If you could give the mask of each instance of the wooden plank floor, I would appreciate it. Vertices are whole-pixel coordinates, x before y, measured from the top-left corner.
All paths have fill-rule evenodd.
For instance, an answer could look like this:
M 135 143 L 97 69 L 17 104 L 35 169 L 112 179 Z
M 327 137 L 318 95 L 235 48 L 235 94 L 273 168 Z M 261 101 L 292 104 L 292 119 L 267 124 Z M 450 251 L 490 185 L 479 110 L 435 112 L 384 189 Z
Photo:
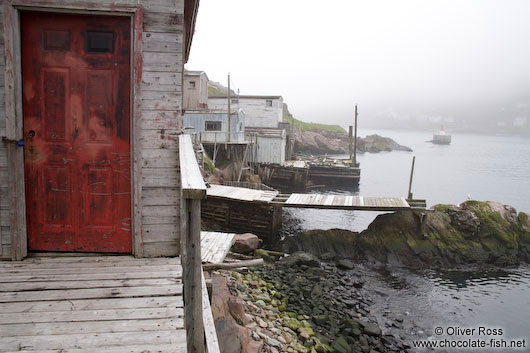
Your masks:
M 207 232 L 201 232 L 201 258 L 203 263 L 219 263 L 223 262 L 230 249 L 234 242 L 235 233 Z
M 277 203 L 284 207 L 303 208 L 335 209 L 358 210 L 389 211 L 404 209 L 408 209 L 411 207 L 404 198 L 365 197 L 359 196 L 324 195 L 318 194 L 291 194 L 285 202 Z
M 259 190 L 229 186 L 212 184 L 207 190 L 207 198 L 219 198 L 235 200 L 239 201 L 256 202 L 269 202 L 273 200 L 279 193 L 275 191 Z
M 20 262 L 0 262 L 0 352 L 182 352 L 186 352 L 186 333 L 184 329 L 181 273 L 180 259 L 176 258 L 136 259 L 129 256 L 98 256 L 94 257 L 42 257 L 30 258 Z

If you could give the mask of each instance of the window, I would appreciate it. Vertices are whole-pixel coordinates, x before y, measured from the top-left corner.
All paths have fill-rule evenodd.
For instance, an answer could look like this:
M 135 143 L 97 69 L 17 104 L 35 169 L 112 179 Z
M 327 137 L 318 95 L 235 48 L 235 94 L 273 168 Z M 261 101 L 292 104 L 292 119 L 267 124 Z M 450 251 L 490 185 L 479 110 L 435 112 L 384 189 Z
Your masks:
M 205 131 L 221 131 L 221 121 L 205 121 Z
M 196 82 L 194 81 L 189 81 L 189 89 L 195 89 L 196 87 Z
M 272 107 L 273 103 L 272 105 L 273 101 L 271 100 L 266 100 L 266 107 Z
M 238 104 L 238 99 L 236 98 L 232 98 L 231 100 L 231 104 Z
M 89 31 L 85 31 L 85 52 L 90 54 L 111 53 L 113 52 L 114 42 L 113 33 L 111 32 Z

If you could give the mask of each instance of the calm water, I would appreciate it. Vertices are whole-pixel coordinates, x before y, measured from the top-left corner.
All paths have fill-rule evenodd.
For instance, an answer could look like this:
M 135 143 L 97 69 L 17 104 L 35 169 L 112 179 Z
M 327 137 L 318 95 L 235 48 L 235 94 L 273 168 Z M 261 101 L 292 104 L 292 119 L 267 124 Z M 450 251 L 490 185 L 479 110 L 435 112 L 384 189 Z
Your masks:
M 439 203 L 459 204 L 469 198 L 486 201 L 496 201 L 513 206 L 519 211 L 530 212 L 530 137 L 460 134 L 453 134 L 451 146 L 434 145 L 425 141 L 432 139 L 432 135 L 428 133 L 388 130 L 360 130 L 360 137 L 375 133 L 393 138 L 398 143 L 411 147 L 415 152 L 395 152 L 358 155 L 362 170 L 359 191 L 328 190 L 323 192 L 339 194 L 356 194 L 364 196 L 407 196 L 412 156 L 417 156 L 413 184 L 414 198 L 426 199 L 429 207 Z M 530 337 L 530 267 L 524 267 L 504 271 L 475 273 L 463 272 L 430 272 L 419 275 L 405 271 L 397 274 L 415 282 L 416 290 L 410 293 L 402 292 L 396 298 L 386 301 L 391 308 L 416 312 L 416 319 L 426 327 L 423 336 L 431 336 L 435 323 L 464 327 L 473 327 L 479 325 L 504 328 L 504 338 L 526 338 L 528 348 Z M 366 228 L 378 213 L 374 212 L 357 212 L 334 210 L 284 210 L 300 220 L 300 226 L 304 229 L 323 229 L 338 228 L 360 231 Z M 509 350 L 497 349 L 501 352 Z
M 445 146 L 425 143 L 433 137 L 428 133 L 393 130 L 361 130 L 359 136 L 364 136 L 375 133 L 392 138 L 397 142 L 412 148 L 413 152 L 366 153 L 357 155 L 361 165 L 361 178 L 358 192 L 330 190 L 324 192 L 331 193 L 349 193 L 364 196 L 390 196 L 403 197 L 407 196 L 412 157 L 416 155 L 416 160 L 412 190 L 415 198 L 426 199 L 429 207 L 439 203 L 459 204 L 469 198 L 486 201 L 497 201 L 514 207 L 519 211 L 530 212 L 530 137 L 498 136 L 491 136 L 467 134 L 453 134 L 451 145 Z M 365 229 L 378 213 L 374 212 L 327 211 L 307 210 L 288 210 L 294 215 L 302 220 L 302 229 L 328 229 L 337 227 L 357 231 Z

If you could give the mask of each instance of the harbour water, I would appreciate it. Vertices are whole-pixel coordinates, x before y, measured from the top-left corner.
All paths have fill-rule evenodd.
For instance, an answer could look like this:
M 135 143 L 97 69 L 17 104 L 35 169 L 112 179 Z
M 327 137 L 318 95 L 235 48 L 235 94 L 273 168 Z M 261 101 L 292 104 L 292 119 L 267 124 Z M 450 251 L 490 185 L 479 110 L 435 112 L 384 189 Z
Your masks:
M 519 211 L 530 212 L 530 137 L 490 135 L 458 134 L 452 133 L 452 145 L 435 145 L 426 141 L 432 139 L 432 133 L 391 130 L 360 130 L 360 137 L 375 133 L 392 138 L 397 142 L 412 148 L 413 152 L 366 153 L 358 155 L 362 170 L 359 189 L 355 191 L 332 189 L 314 191 L 337 194 L 351 194 L 365 196 L 407 196 L 412 157 L 417 156 L 412 190 L 415 198 L 426 199 L 429 207 L 437 203 L 457 204 L 469 199 L 497 201 L 514 207 Z M 393 295 L 381 297 L 377 307 L 381 310 L 401 311 L 412 317 L 425 330 L 412 333 L 418 338 L 437 338 L 433 331 L 435 326 L 479 327 L 503 328 L 503 339 L 519 338 L 526 339 L 526 348 L 513 351 L 530 352 L 530 266 L 523 266 L 519 268 L 494 271 L 431 271 L 416 273 L 401 269 L 391 269 L 392 275 L 410 284 L 409 288 L 393 289 Z M 332 210 L 290 209 L 285 211 L 299 221 L 298 226 L 304 230 L 340 228 L 355 231 L 363 231 L 379 213 Z M 504 352 L 512 351 L 507 349 L 498 349 L 493 351 Z

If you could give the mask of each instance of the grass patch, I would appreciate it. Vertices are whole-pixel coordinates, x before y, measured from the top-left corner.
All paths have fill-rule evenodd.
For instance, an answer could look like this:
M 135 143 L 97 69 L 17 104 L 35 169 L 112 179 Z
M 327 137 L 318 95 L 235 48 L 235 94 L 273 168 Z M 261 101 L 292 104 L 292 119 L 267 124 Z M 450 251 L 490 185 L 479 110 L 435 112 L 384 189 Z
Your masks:
M 294 116 L 290 113 L 286 104 L 284 104 L 283 115 L 283 120 L 292 124 L 297 129 L 302 128 L 302 131 L 324 131 L 347 134 L 347 131 L 339 125 L 331 125 L 315 123 L 310 123 L 299 120 L 293 117 Z

